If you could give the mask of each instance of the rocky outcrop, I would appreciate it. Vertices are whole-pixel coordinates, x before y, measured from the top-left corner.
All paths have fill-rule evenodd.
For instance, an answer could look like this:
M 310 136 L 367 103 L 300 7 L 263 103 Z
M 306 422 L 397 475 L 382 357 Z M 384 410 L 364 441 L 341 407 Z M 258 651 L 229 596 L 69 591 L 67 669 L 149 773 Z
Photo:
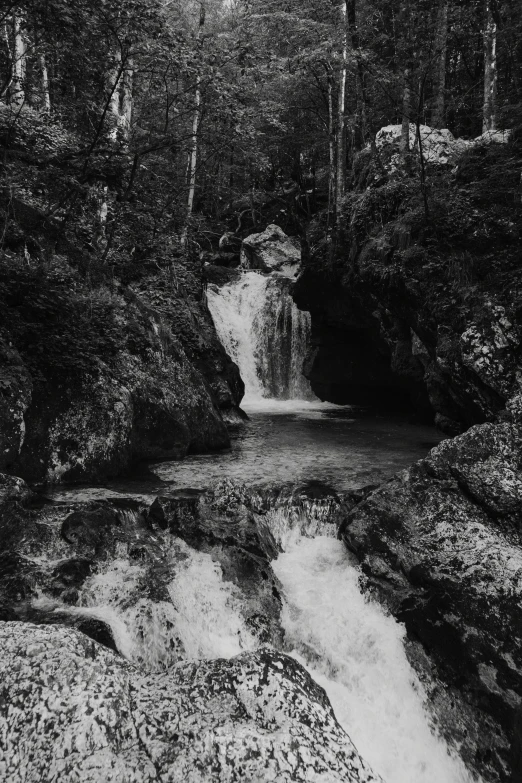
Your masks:
M 129 160 L 125 154 L 111 154 L 110 173 L 100 159 L 91 172 L 77 170 L 81 139 L 54 120 L 49 123 L 27 106 L 13 124 L 8 112 L 0 112 L 0 142 L 10 186 L 0 190 L 0 211 L 4 225 L 0 277 L 0 468 L 36 482 L 94 480 L 127 471 L 138 459 L 179 459 L 189 451 L 214 450 L 230 445 L 226 424 L 238 422 L 243 386 L 237 369 L 220 346 L 207 306 L 201 263 L 195 251 L 183 252 L 170 230 L 154 228 L 152 238 L 137 216 L 141 208 L 136 202 L 114 224 L 110 240 L 102 216 L 110 213 L 121 196 Z M 54 207 L 78 175 L 83 183 L 70 212 L 58 214 Z
M 241 251 L 241 267 L 245 269 L 258 269 L 264 272 L 276 271 L 289 277 L 293 277 L 296 273 L 301 259 L 300 251 L 293 242 L 278 225 L 270 224 L 263 232 L 246 237 L 243 241 Z
M 488 131 L 474 139 L 455 138 L 449 129 L 439 129 L 421 124 L 418 129 L 414 123 L 409 125 L 409 147 L 415 154 L 420 155 L 419 145 L 420 146 L 425 164 L 439 166 L 455 164 L 464 151 L 484 144 L 501 143 L 508 143 L 510 135 L 509 131 Z M 403 166 L 400 153 L 398 149 L 402 133 L 402 125 L 388 125 L 378 131 L 375 138 L 375 143 L 377 151 L 384 151 L 389 171 L 397 171 Z
M 2 271 L 2 315 L 0 319 L 0 351 L 4 359 L 0 382 L 0 469 L 18 474 L 31 482 L 86 481 L 123 473 L 141 459 L 179 459 L 189 452 L 218 449 L 230 445 L 226 424 L 240 421 L 238 405 L 244 389 L 237 369 L 219 343 L 204 297 L 203 282 L 187 267 L 175 277 L 159 274 L 130 289 L 120 285 L 116 291 L 98 290 L 90 303 L 82 281 L 66 271 L 64 282 L 55 271 L 38 283 L 38 270 L 13 264 Z
M 167 280 L 158 276 L 148 276 L 133 287 L 142 301 L 148 304 L 180 341 L 189 360 L 206 381 L 213 399 L 226 423 L 237 423 L 239 415 L 239 405 L 244 393 L 244 386 L 237 367 L 226 353 L 217 336 L 213 321 L 207 305 L 205 291 L 208 278 L 203 270 L 187 268 L 187 264 L 178 263 L 173 265 Z
M 214 628 L 218 649 L 247 649 L 267 643 L 280 646 L 282 633 L 279 620 L 281 606 L 280 585 L 269 564 L 278 552 L 273 536 L 249 502 L 227 483 L 208 494 L 187 491 L 154 499 L 48 504 L 40 508 L 23 507 L 33 498 L 21 481 L 14 487 L 14 479 L 5 476 L 0 521 L 2 543 L 0 551 L 0 619 L 22 619 L 46 624 L 60 622 L 80 629 L 100 641 L 100 622 L 118 650 L 134 661 L 153 669 L 172 665 L 197 650 L 202 657 L 212 651 L 195 637 L 208 635 L 206 611 L 222 618 L 223 628 Z M 200 615 L 200 628 L 191 612 Z M 228 611 L 227 602 L 235 609 Z
M 18 455 L 4 466 L 34 482 L 50 482 L 93 479 L 125 472 L 139 459 L 181 458 L 188 452 L 226 447 L 229 442 L 227 431 L 203 379 L 191 364 L 179 343 L 165 327 L 151 320 L 143 323 L 148 344 L 145 356 L 122 350 L 111 368 L 101 361 L 97 371 L 78 384 L 63 385 L 57 382 L 35 387 L 30 404 L 25 411 L 25 436 Z
M 269 650 L 243 655 L 228 661 L 184 663 L 164 674 L 146 675 L 83 635 L 69 629 L 6 623 L 0 627 L 3 654 L 0 666 L 0 775 L 13 783 L 30 779 L 47 783 L 59 779 L 86 781 L 114 780 L 141 783 L 166 779 L 173 781 L 240 781 L 244 780 L 363 783 L 378 782 L 336 721 L 326 695 L 297 662 Z
M 457 735 L 461 735 L 465 758 L 490 780 L 509 780 L 517 714 L 522 702 L 522 528 L 522 410 L 520 396 L 508 404 L 508 412 L 502 421 L 475 426 L 459 437 L 443 441 L 426 458 L 400 474 L 359 504 L 342 523 L 340 534 L 360 560 L 370 586 L 398 618 L 405 622 L 411 638 L 419 640 L 436 666 L 438 675 L 453 691 L 453 699 L 466 705 L 459 712 Z
M 305 370 L 318 397 L 337 402 L 386 404 L 394 399 L 425 417 L 431 415 L 447 433 L 454 434 L 473 424 L 493 420 L 514 393 L 522 369 L 519 246 L 522 229 L 522 203 L 518 197 L 520 150 L 515 141 L 505 144 L 477 144 L 460 157 L 453 168 L 426 168 L 430 194 L 424 202 L 422 178 L 416 162 L 397 173 L 389 173 L 378 164 L 381 157 L 363 153 L 356 166 L 360 186 L 346 197 L 336 253 L 323 244 L 320 224 L 310 230 L 315 253 L 306 263 L 293 291 L 296 304 L 311 313 L 313 345 Z

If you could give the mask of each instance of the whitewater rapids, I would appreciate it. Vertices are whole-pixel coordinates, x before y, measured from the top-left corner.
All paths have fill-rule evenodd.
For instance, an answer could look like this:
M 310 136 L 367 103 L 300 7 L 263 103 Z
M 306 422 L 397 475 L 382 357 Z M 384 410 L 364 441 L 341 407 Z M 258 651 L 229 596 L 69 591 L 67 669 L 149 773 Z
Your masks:
M 285 635 L 284 652 L 297 659 L 326 691 L 338 720 L 368 764 L 388 783 L 472 783 L 473 779 L 457 755 L 437 733 L 428 710 L 423 687 L 407 659 L 404 646 L 405 629 L 360 590 L 360 572 L 343 545 L 320 519 L 292 518 L 282 509 L 269 515 L 267 521 L 283 550 L 272 566 L 282 586 L 283 605 L 281 619 Z M 246 650 L 255 650 L 259 643 L 246 624 L 241 611 L 242 593 L 232 582 L 224 580 L 220 565 L 208 554 L 196 551 L 181 540 L 171 543 L 171 577 L 164 600 L 155 603 L 144 595 L 145 568 L 121 559 L 108 563 L 105 570 L 88 578 L 83 587 L 79 607 L 69 607 L 70 613 L 103 619 L 111 628 L 119 650 L 127 659 L 149 670 L 165 670 L 182 659 L 230 658 Z
M 228 354 L 238 365 L 245 387 L 244 403 L 254 403 L 264 399 L 291 400 L 315 400 L 308 381 L 301 372 L 310 346 L 311 330 L 310 314 L 297 308 L 289 292 L 289 279 L 275 274 L 269 276 L 253 271 L 242 273 L 239 279 L 220 287 L 210 285 L 208 292 L 208 303 L 220 340 Z

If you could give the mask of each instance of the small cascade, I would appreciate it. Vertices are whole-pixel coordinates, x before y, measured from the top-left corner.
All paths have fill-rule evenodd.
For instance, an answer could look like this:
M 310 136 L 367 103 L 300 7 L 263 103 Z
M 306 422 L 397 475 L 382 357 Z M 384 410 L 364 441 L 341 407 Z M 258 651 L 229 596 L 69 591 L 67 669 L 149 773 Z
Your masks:
M 360 587 L 361 572 L 352 562 L 342 542 L 331 536 L 303 537 L 291 525 L 284 539 L 286 549 L 272 565 L 281 583 L 284 600 L 281 620 L 285 631 L 286 652 L 300 662 L 326 691 L 338 720 L 345 729 L 361 754 L 387 783 L 471 783 L 473 778 L 457 755 L 438 734 L 428 710 L 426 692 L 408 660 L 403 645 L 405 630 L 376 603 L 367 599 Z
M 405 629 L 377 603 L 368 599 L 361 586 L 362 572 L 336 534 L 344 501 L 324 485 L 315 484 L 264 493 L 226 483 L 220 488 L 221 510 L 241 504 L 255 515 L 261 541 L 269 536 L 279 552 L 271 564 L 282 600 L 280 621 L 284 636 L 280 649 L 301 663 L 327 694 L 339 722 L 370 766 L 388 783 L 477 783 L 453 749 L 442 739 L 430 715 L 426 691 L 407 658 L 404 645 Z M 209 552 L 200 552 L 167 530 L 143 528 L 138 509 L 122 510 L 112 558 L 100 558 L 79 589 L 76 606 L 62 602 L 44 591 L 32 601 L 32 610 L 47 622 L 65 622 L 74 625 L 86 620 L 97 620 L 109 628 L 117 651 L 144 671 L 165 671 L 185 660 L 229 658 L 266 644 L 247 621 L 244 610 L 246 595 Z M 62 538 L 52 556 L 59 556 Z M 54 571 L 57 561 L 47 564 Z
M 246 388 L 245 401 L 250 402 L 266 399 L 289 400 L 293 399 L 308 400 L 315 399 L 308 381 L 301 372 L 310 344 L 311 322 L 309 313 L 301 311 L 297 308 L 290 294 L 291 281 L 286 277 L 274 274 L 268 276 L 252 271 L 241 274 L 241 278 L 222 287 L 209 286 L 208 302 L 219 337 L 227 352 L 238 365 Z
M 257 648 L 259 642 L 247 627 L 241 611 L 243 597 L 240 590 L 232 583 L 224 580 L 221 566 L 214 562 L 210 554 L 198 552 L 179 539 L 173 539 L 167 534 L 158 535 L 158 561 L 152 571 L 143 564 L 131 563 L 126 555 L 107 563 L 86 580 L 79 592 L 78 605 L 70 606 L 45 594 L 32 600 L 31 605 L 41 619 L 45 616 L 48 622 L 64 622 L 73 626 L 87 619 L 100 621 L 109 628 L 116 648 L 123 657 L 148 671 L 162 671 L 184 660 L 226 658 Z

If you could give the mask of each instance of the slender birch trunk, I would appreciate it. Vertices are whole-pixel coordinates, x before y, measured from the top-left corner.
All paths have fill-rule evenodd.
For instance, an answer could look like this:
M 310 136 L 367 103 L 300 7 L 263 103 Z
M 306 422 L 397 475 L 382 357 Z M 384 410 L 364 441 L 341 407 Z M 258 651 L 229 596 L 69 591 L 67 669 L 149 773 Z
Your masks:
M 15 15 L 13 19 L 14 43 L 11 91 L 11 106 L 15 111 L 19 111 L 22 107 L 25 101 L 25 81 L 26 59 L 26 48 L 22 33 L 20 17 Z
M 496 129 L 496 117 L 497 77 L 497 55 L 496 51 L 497 33 L 497 27 L 493 17 L 491 5 L 491 0 L 485 0 L 484 56 L 484 93 L 483 116 L 483 132 L 491 131 Z
M 197 177 L 198 139 L 202 110 L 201 87 L 201 80 L 199 74 L 196 78 L 196 82 L 194 98 L 194 110 L 189 151 L 188 155 L 187 172 L 188 196 L 185 223 L 182 230 L 181 237 L 181 243 L 184 248 L 187 242 L 190 223 L 192 217 L 194 204 Z M 196 36 L 196 40 L 199 42 L 205 22 L 206 14 L 206 0 L 200 0 L 200 11 L 198 28 Z
M 0 96 L 2 98 L 7 95 L 8 95 L 13 81 L 13 70 L 12 65 L 9 70 L 9 76 L 6 82 L 4 83 L 1 95 Z M 9 59 L 11 59 L 11 46 L 10 37 L 8 29 L 8 23 L 9 22 L 5 21 L 3 27 L 6 49 L 8 53 Z
M 41 82 L 41 111 L 46 114 L 51 114 L 51 108 L 50 91 L 48 71 L 45 56 L 44 54 L 40 54 L 38 59 L 39 59 Z
M 434 81 L 434 98 L 432 118 L 431 123 L 434 128 L 443 128 L 445 124 L 445 99 L 446 77 L 447 44 L 448 32 L 448 0 L 441 0 L 437 16 L 436 47 L 436 71 Z
M 347 75 L 348 47 L 347 12 L 347 0 L 343 0 L 340 8 L 343 32 L 342 47 L 342 57 L 339 78 L 338 109 L 337 142 L 337 160 L 335 204 L 337 221 L 339 218 L 339 214 L 342 200 L 345 192 L 346 170 L 346 97 Z
M 133 89 L 134 67 L 133 59 L 129 56 L 123 75 L 122 86 L 122 110 L 121 114 L 122 118 L 122 129 L 124 140 L 127 142 L 129 138 L 132 123 L 133 101 Z
M 404 71 L 404 76 L 402 108 L 402 122 L 400 147 L 403 154 L 406 154 L 410 148 L 410 124 L 412 116 L 411 105 L 411 86 L 410 81 L 411 77 L 410 68 L 406 67 Z
M 363 146 L 366 140 L 367 130 L 366 91 L 365 87 L 364 70 L 360 54 L 360 40 L 357 23 L 356 0 L 349 0 L 347 7 L 347 26 L 353 52 L 356 59 L 357 69 L 357 80 L 359 88 L 359 93 L 357 97 L 357 111 L 360 121 L 360 129 Z
M 334 82 L 333 75 L 329 68 L 327 77 L 328 122 L 329 152 L 329 174 L 328 197 L 328 215 L 330 215 L 333 206 L 335 202 L 335 182 L 336 178 L 335 159 L 335 127 L 334 116 L 333 93 Z
M 114 54 L 114 62 L 109 72 L 107 80 L 107 92 L 109 96 L 109 103 L 108 110 L 113 122 L 109 133 L 109 137 L 112 141 L 116 141 L 118 136 L 118 131 L 121 125 L 121 113 L 120 109 L 121 99 L 122 73 L 122 67 L 121 52 L 117 50 Z

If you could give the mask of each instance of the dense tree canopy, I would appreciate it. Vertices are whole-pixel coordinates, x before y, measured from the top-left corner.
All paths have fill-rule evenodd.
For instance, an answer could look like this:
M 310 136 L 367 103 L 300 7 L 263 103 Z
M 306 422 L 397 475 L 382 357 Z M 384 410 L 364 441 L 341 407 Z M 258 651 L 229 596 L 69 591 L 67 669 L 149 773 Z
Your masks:
M 242 227 L 260 222 L 259 212 L 268 202 L 297 228 L 321 207 L 334 213 L 354 182 L 353 167 L 357 152 L 370 145 L 382 125 L 403 123 L 403 147 L 409 148 L 409 124 L 448 128 L 457 136 L 474 137 L 486 130 L 514 127 L 522 121 L 522 8 L 515 0 L 406 0 L 396 3 L 385 0 L 36 0 L 3 0 L 0 17 L 4 35 L 0 49 L 2 131 L 6 182 L 65 231 L 69 222 L 79 222 L 84 240 L 101 265 L 117 266 L 138 259 L 159 243 L 186 243 L 192 236 L 209 248 L 224 229 L 241 234 Z M 30 178 L 19 160 L 35 162 Z

